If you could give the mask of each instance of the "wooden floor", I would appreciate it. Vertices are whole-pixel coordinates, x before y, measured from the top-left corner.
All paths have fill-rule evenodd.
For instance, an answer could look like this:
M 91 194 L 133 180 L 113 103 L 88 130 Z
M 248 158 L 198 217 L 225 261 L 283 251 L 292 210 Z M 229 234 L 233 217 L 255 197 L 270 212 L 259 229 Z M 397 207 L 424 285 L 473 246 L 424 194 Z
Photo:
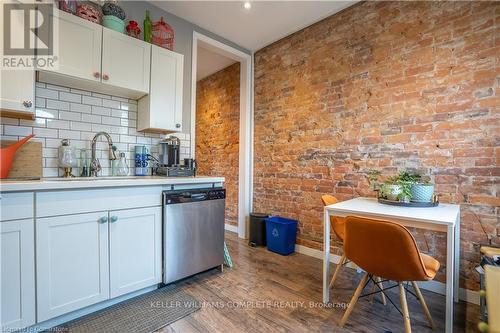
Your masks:
M 322 302 L 322 261 L 308 256 L 297 254 L 285 257 L 268 251 L 264 248 L 252 248 L 232 233 L 226 233 L 226 239 L 234 264 L 233 269 L 225 268 L 223 273 L 216 269 L 178 283 L 177 287 L 184 290 L 201 302 L 203 307 L 198 311 L 164 328 L 158 332 L 368 332 L 404 332 L 402 317 L 392 305 L 383 306 L 378 295 L 372 302 L 367 298 L 360 298 L 347 324 L 343 329 L 337 325 L 361 276 L 351 269 L 344 269 L 337 280 L 336 287 L 331 294 L 331 302 L 337 306 L 333 308 L 324 308 Z M 434 331 L 428 328 L 425 317 L 417 300 L 408 294 L 408 301 L 413 332 L 444 332 L 445 304 L 444 296 L 422 290 L 437 327 Z M 479 306 L 461 302 L 455 306 L 455 332 L 475 332 L 479 318 Z M 387 292 L 395 303 L 400 305 L 396 288 Z M 370 284 L 365 291 L 372 289 Z

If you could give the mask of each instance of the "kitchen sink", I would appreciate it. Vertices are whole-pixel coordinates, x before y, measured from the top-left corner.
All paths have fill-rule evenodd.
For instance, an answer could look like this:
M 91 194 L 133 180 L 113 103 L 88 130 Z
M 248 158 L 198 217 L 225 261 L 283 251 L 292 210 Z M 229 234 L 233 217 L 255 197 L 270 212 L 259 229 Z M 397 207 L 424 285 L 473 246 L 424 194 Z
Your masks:
M 101 177 L 82 177 L 60 178 L 45 178 L 42 180 L 47 181 L 56 181 L 54 182 L 61 181 L 89 181 L 110 180 L 121 180 L 140 179 L 144 179 L 144 177 L 142 176 L 105 176 Z

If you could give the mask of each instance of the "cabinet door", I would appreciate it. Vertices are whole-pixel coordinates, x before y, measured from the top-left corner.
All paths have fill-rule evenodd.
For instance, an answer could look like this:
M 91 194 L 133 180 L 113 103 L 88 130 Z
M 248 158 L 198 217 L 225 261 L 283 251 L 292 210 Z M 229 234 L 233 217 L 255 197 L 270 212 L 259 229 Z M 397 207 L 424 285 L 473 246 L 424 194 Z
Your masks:
M 182 131 L 182 108 L 183 86 L 183 55 L 152 45 L 151 84 L 151 89 L 149 97 L 149 124 L 141 126 L 162 130 L 169 132 L 177 132 Z M 141 120 L 141 114 L 138 119 Z
M 151 44 L 115 31 L 103 27 L 102 76 L 102 82 L 111 85 L 142 92 L 149 93 L 150 67 Z
M 20 220 L 3 222 L 0 223 L 1 251 L 1 331 L 9 331 L 26 327 L 35 323 L 35 276 L 34 253 L 34 224 L 33 219 Z
M 107 218 L 108 212 L 102 212 L 42 218 L 37 220 L 36 241 L 37 275 L 37 313 L 39 322 L 109 299 L 108 229 Z
M 27 68 L 15 69 L 14 67 L 11 69 L 2 69 L 0 76 L 0 109 L 3 116 L 9 116 L 23 118 L 34 118 L 34 94 L 35 72 L 33 68 L 29 69 Z M 10 12 L 11 26 L 9 30 L 11 37 L 11 47 L 21 48 L 28 45 L 23 43 L 24 39 L 24 12 L 15 10 Z M 3 11 L 4 3 L 0 7 L 0 17 L 3 17 Z M 0 37 L 0 43 L 3 47 L 3 30 Z M 30 43 L 34 43 L 34 39 Z
M 57 11 L 58 15 L 58 48 L 58 69 L 52 69 L 58 73 L 74 77 L 100 82 L 101 62 L 102 26 L 99 25 L 62 11 Z
M 115 297 L 156 284 L 161 282 L 161 207 L 153 207 L 151 208 L 144 208 L 110 212 L 110 289 L 111 297 Z

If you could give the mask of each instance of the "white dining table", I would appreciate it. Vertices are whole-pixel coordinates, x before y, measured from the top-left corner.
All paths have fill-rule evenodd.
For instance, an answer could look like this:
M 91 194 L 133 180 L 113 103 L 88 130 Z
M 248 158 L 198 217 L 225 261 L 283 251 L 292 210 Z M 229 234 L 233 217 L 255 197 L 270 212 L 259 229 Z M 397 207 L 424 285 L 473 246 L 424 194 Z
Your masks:
M 349 216 L 359 216 L 396 222 L 408 227 L 414 227 L 422 229 L 443 232 L 447 233 L 446 286 L 446 316 L 445 331 L 449 333 L 453 332 L 453 310 L 454 302 L 458 302 L 459 272 L 460 226 L 460 205 L 440 203 L 437 207 L 407 207 L 395 206 L 379 203 L 376 198 L 359 197 L 354 199 L 344 201 L 324 207 L 324 236 L 323 271 L 323 303 L 330 303 L 330 297 L 329 283 L 330 275 L 330 216 L 344 217 Z

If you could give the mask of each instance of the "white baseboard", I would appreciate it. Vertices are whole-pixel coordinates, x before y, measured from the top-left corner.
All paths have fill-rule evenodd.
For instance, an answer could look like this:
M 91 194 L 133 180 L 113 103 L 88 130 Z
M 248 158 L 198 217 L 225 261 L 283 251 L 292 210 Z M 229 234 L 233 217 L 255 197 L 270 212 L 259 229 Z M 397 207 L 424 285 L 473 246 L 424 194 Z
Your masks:
M 437 293 L 442 295 L 446 295 L 446 284 L 441 282 L 435 281 L 425 281 L 417 283 L 423 289 Z M 459 299 L 471 303 L 478 305 L 480 299 L 478 291 L 468 290 L 470 289 L 459 288 Z M 323 258 L 323 251 L 306 247 L 301 245 L 296 245 L 295 248 L 296 252 L 309 256 L 322 260 Z M 334 254 L 330 254 L 330 262 L 337 264 L 340 262 L 340 256 Z M 357 269 L 357 265 L 350 263 L 345 266 L 353 269 Z
M 230 232 L 237 233 L 238 233 L 238 227 L 233 225 L 227 224 L 225 224 L 225 230 Z

